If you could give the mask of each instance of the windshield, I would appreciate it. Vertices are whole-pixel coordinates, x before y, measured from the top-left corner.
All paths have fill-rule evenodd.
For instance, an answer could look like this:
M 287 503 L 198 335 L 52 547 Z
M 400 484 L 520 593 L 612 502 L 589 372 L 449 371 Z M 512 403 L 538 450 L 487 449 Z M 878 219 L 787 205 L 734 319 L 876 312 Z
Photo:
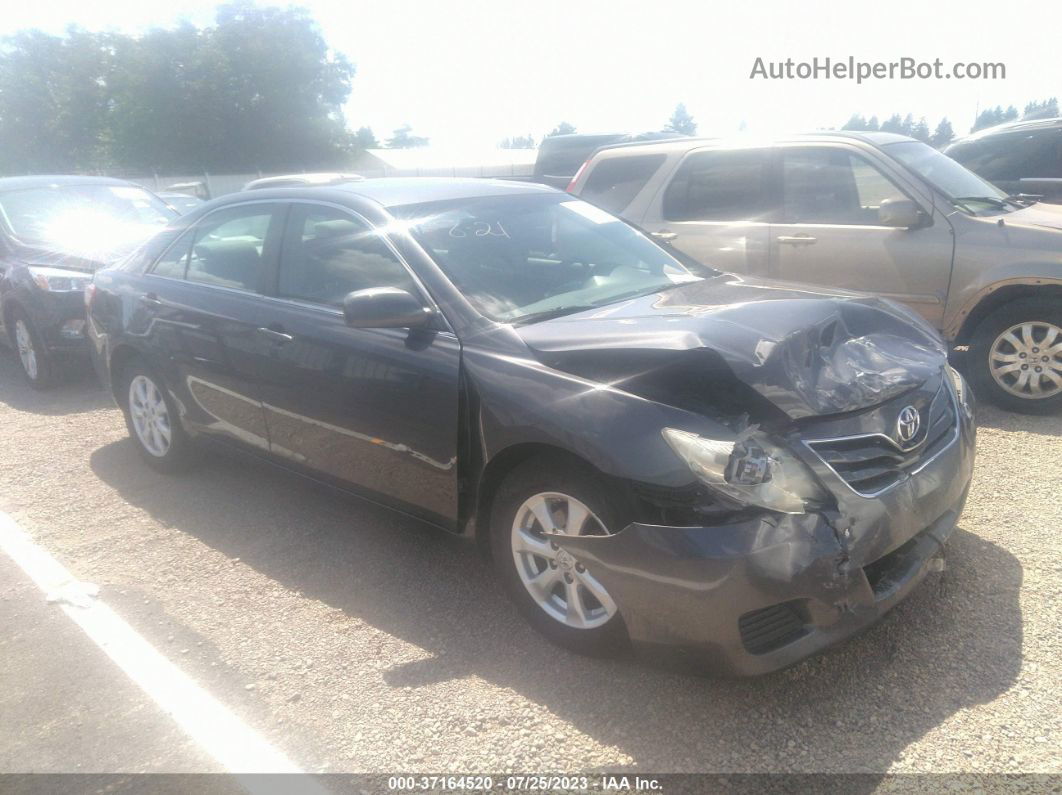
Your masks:
M 952 200 L 971 209 L 1011 209 L 1009 205 L 1002 204 L 1005 194 L 951 158 L 923 143 L 911 141 L 885 145 L 886 151 Z
M 47 186 L 10 191 L 0 195 L 0 214 L 5 225 L 16 239 L 30 245 L 62 245 L 64 249 L 92 251 L 113 248 L 144 237 L 170 221 L 176 215 L 165 203 L 144 189 L 129 185 L 84 184 Z
M 563 194 L 482 197 L 393 208 L 395 216 L 406 221 L 412 234 L 426 248 L 451 280 L 483 315 L 501 322 L 526 323 L 596 307 L 703 278 L 710 270 L 696 272 L 632 227 L 596 207 Z

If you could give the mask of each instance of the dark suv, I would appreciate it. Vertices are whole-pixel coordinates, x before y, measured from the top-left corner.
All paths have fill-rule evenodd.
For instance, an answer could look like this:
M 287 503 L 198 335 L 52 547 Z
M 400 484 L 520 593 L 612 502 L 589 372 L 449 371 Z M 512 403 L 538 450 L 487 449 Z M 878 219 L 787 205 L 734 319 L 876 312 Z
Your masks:
M 1010 195 L 1025 195 L 1042 196 L 1045 201 L 1062 203 L 1062 118 L 1018 122 L 997 126 L 958 140 L 945 149 L 945 153 Z
M 165 472 L 184 465 L 197 438 L 224 441 L 441 527 L 474 536 L 490 549 L 501 580 L 530 623 L 559 644 L 596 654 L 636 643 L 682 647 L 732 672 L 757 673 L 782 667 L 868 625 L 909 593 L 931 567 L 962 510 L 973 464 L 974 428 L 969 394 L 933 330 L 901 305 L 851 293 L 783 287 L 698 266 L 594 206 L 543 186 L 490 180 L 372 179 L 336 187 L 260 190 L 219 199 L 184 217 L 125 262 L 97 273 L 87 298 L 94 357 L 127 420 L 130 435 L 144 461 Z
M 0 179 L 0 326 L 17 352 L 26 378 L 36 389 L 54 385 L 65 357 L 87 355 L 83 291 L 97 267 L 114 262 L 175 217 L 177 212 L 144 188 L 122 180 L 79 176 L 37 176 Z

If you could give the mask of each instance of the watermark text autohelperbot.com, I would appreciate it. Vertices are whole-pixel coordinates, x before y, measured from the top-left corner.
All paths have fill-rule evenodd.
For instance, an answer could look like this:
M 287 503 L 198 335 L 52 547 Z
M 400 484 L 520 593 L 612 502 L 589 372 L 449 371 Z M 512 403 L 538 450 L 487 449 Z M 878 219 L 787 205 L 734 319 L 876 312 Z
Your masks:
M 846 58 L 816 57 L 809 60 L 796 60 L 792 58 L 781 60 L 769 60 L 757 56 L 749 74 L 750 79 L 779 80 L 854 80 L 857 84 L 870 80 L 925 80 L 934 79 L 999 80 L 1006 79 L 1006 64 L 999 62 L 963 62 L 945 63 L 942 59 L 924 60 L 908 57 L 902 57 L 893 61 L 862 61 L 850 56 Z

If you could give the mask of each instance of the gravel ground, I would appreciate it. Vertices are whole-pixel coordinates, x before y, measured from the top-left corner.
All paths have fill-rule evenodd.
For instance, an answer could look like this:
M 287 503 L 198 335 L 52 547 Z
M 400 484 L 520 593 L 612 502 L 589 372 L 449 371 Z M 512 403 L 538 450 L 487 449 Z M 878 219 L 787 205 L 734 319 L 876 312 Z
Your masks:
M 1015 416 L 982 406 L 979 458 L 969 503 L 949 546 L 947 567 L 870 631 L 788 671 L 753 680 L 713 680 L 658 670 L 633 661 L 586 660 L 549 646 L 522 623 L 471 546 L 255 462 L 220 456 L 204 462 L 197 472 L 171 479 L 144 468 L 127 440 L 120 415 L 88 374 L 46 394 L 33 393 L 19 378 L 11 353 L 0 349 L 0 505 L 80 578 L 101 585 L 101 597 L 216 696 L 308 771 L 584 771 L 600 769 L 662 772 L 1062 772 L 1062 418 Z M 14 629 L 1 647 L 0 710 L 9 715 L 27 689 L 34 687 L 37 706 L 0 730 L 0 770 L 112 770 L 88 736 L 110 728 L 103 724 L 116 710 L 93 710 L 90 703 L 79 714 L 98 732 L 64 733 L 56 744 L 52 713 L 65 709 L 20 676 L 33 659 L 62 653 L 27 625 L 39 623 L 42 601 L 22 577 L 3 578 L 0 588 L 5 625 Z M 136 745 L 115 757 L 123 765 L 149 770 L 188 769 L 198 757 L 157 755 L 135 760 Z M 147 699 L 119 684 L 128 712 Z

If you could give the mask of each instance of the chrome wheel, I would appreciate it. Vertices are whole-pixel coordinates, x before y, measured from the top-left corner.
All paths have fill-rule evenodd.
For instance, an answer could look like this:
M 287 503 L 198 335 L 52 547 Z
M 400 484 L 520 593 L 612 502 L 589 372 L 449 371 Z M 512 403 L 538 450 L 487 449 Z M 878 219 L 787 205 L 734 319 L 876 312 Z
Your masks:
M 1062 328 L 1048 322 L 1026 322 L 1013 326 L 998 336 L 993 344 L 989 354 L 989 369 L 995 382 L 1008 393 L 1021 398 L 1034 400 L 1054 397 L 1062 391 Z
M 581 501 L 562 493 L 546 492 L 529 497 L 518 509 L 511 529 L 511 547 L 518 574 L 527 591 L 546 614 L 564 625 L 579 629 L 590 629 L 601 626 L 616 614 L 617 607 L 605 589 L 574 556 L 559 547 L 548 537 L 547 532 L 574 535 L 608 535 L 606 527 Z
M 38 368 L 37 355 L 33 344 L 33 340 L 25 321 L 20 318 L 15 321 L 15 342 L 22 365 L 26 373 L 31 380 L 36 380 L 38 376 Z
M 151 455 L 161 458 L 165 456 L 171 447 L 172 433 L 171 422 L 163 395 L 159 389 L 151 379 L 143 375 L 137 375 L 131 380 L 129 388 L 129 410 L 135 432 L 141 444 Z

